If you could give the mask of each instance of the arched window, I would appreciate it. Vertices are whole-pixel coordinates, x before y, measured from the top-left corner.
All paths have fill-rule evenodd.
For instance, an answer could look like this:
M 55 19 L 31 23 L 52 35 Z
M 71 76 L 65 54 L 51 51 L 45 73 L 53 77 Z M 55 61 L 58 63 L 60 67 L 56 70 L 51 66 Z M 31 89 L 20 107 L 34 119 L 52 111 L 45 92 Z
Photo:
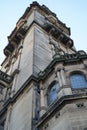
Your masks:
M 85 88 L 87 87 L 87 82 L 83 74 L 77 73 L 73 74 L 70 76 L 71 87 L 74 89 Z
M 56 81 L 50 84 L 52 85 L 49 86 L 48 95 L 48 105 L 49 105 L 55 101 L 58 97 L 58 93 L 59 85 Z

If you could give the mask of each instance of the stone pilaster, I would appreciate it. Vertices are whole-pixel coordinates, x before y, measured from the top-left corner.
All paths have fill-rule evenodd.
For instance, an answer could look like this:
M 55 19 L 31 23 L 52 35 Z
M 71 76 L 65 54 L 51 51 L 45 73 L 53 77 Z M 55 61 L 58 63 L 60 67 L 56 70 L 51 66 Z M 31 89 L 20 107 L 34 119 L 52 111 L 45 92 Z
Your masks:
M 60 87 L 58 92 L 58 96 L 59 98 L 65 95 L 71 95 L 72 93 L 70 86 L 67 84 L 66 80 L 65 71 L 64 73 L 64 69 L 65 68 L 62 67 L 58 68 L 56 72 L 59 84 Z

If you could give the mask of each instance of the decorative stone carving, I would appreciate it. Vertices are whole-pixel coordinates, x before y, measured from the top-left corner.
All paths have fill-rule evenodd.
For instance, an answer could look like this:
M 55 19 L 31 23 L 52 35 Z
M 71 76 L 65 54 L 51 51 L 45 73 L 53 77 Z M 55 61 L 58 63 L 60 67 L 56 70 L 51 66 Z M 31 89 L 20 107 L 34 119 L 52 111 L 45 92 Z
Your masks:
M 13 44 L 11 44 L 10 43 L 5 47 L 4 51 L 4 54 L 7 56 L 12 55 L 10 54 L 14 51 L 14 47 Z
M 53 45 L 54 48 L 53 49 L 55 53 L 55 55 L 59 55 L 60 56 L 61 55 L 65 55 L 65 52 L 61 49 L 59 45 L 54 42 L 50 39 L 50 44 Z
M 18 23 L 16 25 L 17 29 L 18 29 L 24 25 L 25 22 L 26 24 L 27 20 L 25 19 L 20 19 Z
M 12 82 L 13 78 L 13 77 L 8 75 L 0 70 L 0 84 L 2 84 L 2 86 L 7 87 L 6 84 L 10 84 Z

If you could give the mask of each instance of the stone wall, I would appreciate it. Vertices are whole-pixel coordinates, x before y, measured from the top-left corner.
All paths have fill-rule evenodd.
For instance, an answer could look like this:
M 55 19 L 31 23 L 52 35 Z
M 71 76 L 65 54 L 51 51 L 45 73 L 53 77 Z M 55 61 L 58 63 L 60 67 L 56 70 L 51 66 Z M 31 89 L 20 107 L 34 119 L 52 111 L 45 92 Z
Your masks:
M 10 109 L 8 106 L 8 110 L 6 120 L 5 127 L 6 129 L 4 130 L 7 130 L 7 128 L 13 130 L 17 130 L 15 129 L 22 130 L 29 130 L 29 129 L 31 130 L 32 122 L 32 113 L 33 115 L 32 110 L 33 94 L 33 88 L 34 87 L 30 88 L 29 89 L 30 85 L 27 90 L 21 95 L 20 96 L 18 100 L 17 98 L 17 100 L 14 104 L 10 106 Z
M 43 124 L 39 127 L 39 130 L 84 130 L 86 128 L 87 130 L 87 102 L 85 102 L 83 107 L 80 107 L 80 108 L 76 106 L 78 105 L 74 104 L 69 104 L 63 107 L 63 109 L 62 109 L 56 113 L 55 113 L 54 117 L 53 114 L 51 118 L 50 118 Z

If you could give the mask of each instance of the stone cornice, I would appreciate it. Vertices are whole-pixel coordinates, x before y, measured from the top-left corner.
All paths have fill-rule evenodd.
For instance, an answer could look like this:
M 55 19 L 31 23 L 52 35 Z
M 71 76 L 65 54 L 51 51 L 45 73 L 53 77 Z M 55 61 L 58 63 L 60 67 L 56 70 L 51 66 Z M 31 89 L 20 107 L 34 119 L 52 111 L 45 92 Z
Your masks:
M 44 27 L 43 27 L 49 34 L 50 35 L 51 35 L 58 41 L 62 43 L 67 47 L 72 48 L 73 44 L 73 40 L 66 34 L 65 35 L 64 31 L 61 30 L 61 29 L 50 23 L 46 23 Z
M 19 29 L 15 31 L 11 37 L 11 39 L 9 36 L 9 44 L 5 47 L 4 52 L 4 53 L 7 57 L 12 54 L 17 45 L 19 45 L 20 41 L 23 39 L 26 34 L 27 30 L 29 30 L 30 27 L 34 24 L 36 24 L 41 27 L 48 33 L 50 34 L 48 35 L 51 35 L 58 40 L 60 40 L 60 42 L 61 42 L 66 46 L 70 47 L 70 49 L 73 45 L 73 40 L 63 32 L 54 25 L 50 24 L 46 23 L 48 24 L 43 25 L 43 26 L 38 23 L 39 22 L 33 21 L 27 29 L 26 31 L 26 29 L 21 27 L 21 29 L 19 26 Z M 53 30 L 51 29 L 54 28 Z
M 40 4 L 36 2 L 36 1 L 34 2 L 31 4 L 30 3 L 30 7 L 27 8 L 23 15 L 18 21 L 15 28 L 10 35 L 9 37 L 8 35 L 8 38 L 9 42 L 10 42 L 19 29 L 20 28 L 27 22 L 27 16 L 30 12 L 30 11 L 36 7 L 37 11 L 39 9 L 43 11 L 44 13 L 45 11 L 45 14 L 54 16 L 57 20 L 58 23 L 62 26 L 66 28 L 69 32 L 70 35 L 70 28 L 66 27 L 67 26 L 63 23 L 57 18 L 55 13 L 54 13 L 44 5 L 40 6 L 42 5 L 38 5 Z
M 15 28 L 14 29 L 10 35 L 9 37 L 8 35 L 8 40 L 9 44 L 5 47 L 4 52 L 4 53 L 7 57 L 12 51 L 13 50 L 11 49 L 16 47 L 13 45 L 17 44 L 18 45 L 19 44 L 21 39 L 24 38 L 25 35 L 28 29 L 26 29 L 22 26 L 25 24 L 26 24 L 27 20 L 27 15 L 28 17 L 29 13 L 31 13 L 33 9 L 34 11 L 35 7 L 37 11 L 41 10 L 43 12 L 47 15 L 49 16 L 53 16 L 57 21 L 57 22 L 60 26 L 59 25 L 60 30 L 63 30 L 62 27 L 65 28 L 66 28 L 66 31 L 67 29 L 70 35 L 70 28 L 67 28 L 65 24 L 63 23 L 57 18 L 55 13 L 54 13 L 50 10 L 44 5 L 42 5 L 42 6 L 37 3 L 38 2 L 34 2 L 29 6 L 31 7 L 28 7 L 23 15 L 18 21 Z M 62 40 L 64 41 L 67 40 L 67 38 L 66 40 L 64 36 Z M 47 17 L 46 15 L 46 19 L 49 19 Z M 14 43 L 16 44 L 13 44 Z
M 27 8 L 23 15 L 19 20 L 18 23 L 21 19 L 25 19 L 28 14 L 31 10 L 31 9 L 36 7 L 38 11 L 38 9 L 39 9 L 43 11 L 44 12 L 46 12 L 44 13 L 50 16 L 52 16 L 56 18 L 58 22 L 59 23 L 70 31 L 70 28 L 66 27 L 66 25 L 57 18 L 56 14 L 49 9 L 49 8 L 44 5 L 41 6 L 38 2 L 34 1 L 31 5 L 30 3 L 30 7 Z
M 11 82 L 12 82 L 13 78 L 13 76 L 9 76 L 9 75 L 5 73 L 0 70 L 0 84 L 4 87 L 2 88 L 7 87 L 8 87 Z
M 7 57 L 12 54 L 12 53 L 17 45 L 19 45 L 20 42 L 24 37 L 26 33 L 26 30 L 23 28 L 21 28 L 17 30 L 16 31 L 12 37 L 12 41 L 9 37 L 9 44 L 5 47 L 4 52 L 4 53 Z

